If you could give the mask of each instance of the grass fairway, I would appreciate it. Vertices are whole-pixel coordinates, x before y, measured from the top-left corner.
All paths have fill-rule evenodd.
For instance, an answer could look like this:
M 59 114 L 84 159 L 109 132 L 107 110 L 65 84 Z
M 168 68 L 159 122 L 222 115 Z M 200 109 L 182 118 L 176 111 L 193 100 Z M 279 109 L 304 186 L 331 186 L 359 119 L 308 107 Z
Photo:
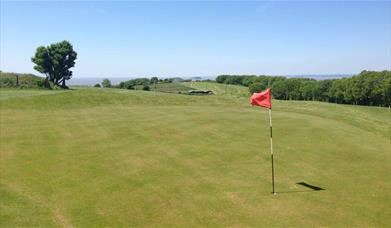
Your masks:
M 268 116 L 267 111 L 249 106 L 247 97 L 225 95 L 197 96 L 113 89 L 77 89 L 70 91 L 59 92 L 51 91 L 41 92 L 32 90 L 20 96 L 20 90 L 0 90 L 0 146 L 0 226 L 73 226 L 77 227 L 106 226 L 331 226 L 389 226 L 391 222 L 391 186 L 390 111 L 385 108 L 352 106 L 313 102 L 273 101 L 273 135 L 275 150 L 277 196 L 271 196 Z M 326 189 L 323 191 L 313 191 L 295 183 L 302 181 Z

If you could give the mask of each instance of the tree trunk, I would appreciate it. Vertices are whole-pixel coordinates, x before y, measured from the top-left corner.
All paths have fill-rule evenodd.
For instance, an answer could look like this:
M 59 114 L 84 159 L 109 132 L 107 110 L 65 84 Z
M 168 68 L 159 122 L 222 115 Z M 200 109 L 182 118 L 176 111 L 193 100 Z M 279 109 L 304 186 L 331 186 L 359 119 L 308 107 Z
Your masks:
M 50 85 L 48 75 L 45 79 L 44 83 L 44 87 L 50 89 Z

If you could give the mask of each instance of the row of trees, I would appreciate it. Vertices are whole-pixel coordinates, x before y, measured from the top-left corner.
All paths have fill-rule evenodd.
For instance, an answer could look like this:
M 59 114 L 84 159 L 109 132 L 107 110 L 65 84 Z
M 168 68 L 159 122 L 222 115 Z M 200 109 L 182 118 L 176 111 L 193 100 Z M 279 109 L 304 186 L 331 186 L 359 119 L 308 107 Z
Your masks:
M 110 80 L 106 78 L 105 80 L 104 78 L 101 84 L 98 83 L 93 86 L 95 87 L 111 88 L 130 89 L 137 89 L 150 90 L 150 86 L 163 83 L 172 83 L 178 81 L 186 81 L 181 78 L 170 78 L 160 79 L 157 77 L 154 77 L 150 78 L 138 78 L 132 79 L 125 81 L 120 82 L 118 85 L 112 85 Z
M 133 89 L 137 86 L 149 86 L 150 84 L 157 83 L 158 81 L 157 77 L 154 77 L 150 79 L 146 78 L 138 78 L 125 81 L 119 83 L 119 88 L 124 89 Z
M 237 85 L 249 86 L 254 83 L 259 83 L 267 86 L 269 81 L 272 85 L 275 81 L 283 80 L 287 79 L 285 77 L 275 76 L 269 76 L 263 75 L 259 76 L 253 75 L 221 75 L 216 78 L 216 82 L 221 83 Z
M 317 80 L 306 78 L 292 78 L 265 76 L 245 75 L 221 75 L 216 78 L 217 83 L 222 83 L 248 86 L 250 93 L 258 92 L 266 89 L 270 82 L 272 96 L 277 99 L 288 100 L 308 100 L 332 102 L 346 104 L 372 105 L 381 106 L 387 106 L 391 105 L 391 71 L 383 71 L 379 72 L 373 71 L 364 71 L 355 76 L 347 78 L 327 80 Z
M 122 89 L 135 89 L 136 86 L 143 86 L 143 90 L 149 90 L 149 87 L 160 83 L 172 83 L 176 81 L 183 81 L 183 79 L 179 78 L 170 78 L 160 79 L 157 77 L 153 77 L 151 78 L 137 78 L 125 81 L 119 83 L 118 87 Z

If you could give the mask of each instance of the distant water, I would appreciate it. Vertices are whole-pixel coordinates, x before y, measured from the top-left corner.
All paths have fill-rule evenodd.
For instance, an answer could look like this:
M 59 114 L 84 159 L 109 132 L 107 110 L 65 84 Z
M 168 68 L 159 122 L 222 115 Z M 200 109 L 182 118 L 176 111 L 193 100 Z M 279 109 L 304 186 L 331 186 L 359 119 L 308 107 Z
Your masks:
M 94 77 L 75 77 L 66 82 L 68 83 L 66 84 L 76 86 L 74 85 L 87 86 L 93 86 L 98 83 L 99 83 L 100 85 L 104 78 Z M 285 75 L 285 77 L 290 78 L 312 78 L 317 80 L 334 79 L 335 79 L 354 76 L 351 74 L 337 74 L 333 75 Z M 113 85 L 119 84 L 120 82 L 125 81 L 132 79 L 132 78 L 119 77 L 115 77 L 113 78 L 109 78 L 109 79 Z M 189 78 L 184 77 L 184 79 L 200 78 L 203 80 L 208 80 L 206 79 L 214 80 L 216 76 L 201 76 L 199 77 L 187 77 Z
M 73 85 L 73 86 L 77 85 L 84 86 L 93 86 L 98 83 L 101 84 L 104 78 L 90 77 L 85 77 L 83 78 L 79 77 L 75 77 L 73 78 L 72 78 L 68 81 L 67 82 L 68 85 Z M 108 79 L 112 82 L 110 83 L 114 85 L 118 84 L 123 81 L 129 80 L 132 78 L 110 78 Z
M 80 86 L 93 86 L 98 83 L 101 84 L 104 78 L 94 77 L 75 77 L 66 82 L 68 83 L 66 84 L 73 86 L 79 85 Z M 130 78 L 122 77 L 115 77 L 111 78 L 108 78 L 111 82 L 112 85 L 116 85 L 123 81 L 134 79 L 134 76 L 133 78 L 129 77 Z M 189 79 L 196 78 L 196 79 L 200 78 L 201 80 L 205 80 L 209 79 L 213 80 L 216 78 L 213 76 L 206 76 L 204 77 L 184 77 L 181 79 Z

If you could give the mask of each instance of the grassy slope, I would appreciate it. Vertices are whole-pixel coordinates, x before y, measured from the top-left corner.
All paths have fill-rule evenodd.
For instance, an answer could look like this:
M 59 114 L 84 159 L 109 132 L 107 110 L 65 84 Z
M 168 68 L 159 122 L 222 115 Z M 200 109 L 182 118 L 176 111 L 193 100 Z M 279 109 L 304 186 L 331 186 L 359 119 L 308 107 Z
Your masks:
M 270 166 L 268 136 L 268 115 L 264 110 L 248 106 L 246 98 L 223 95 L 209 96 L 190 96 L 149 92 L 90 88 L 43 95 L 18 97 L 18 91 L 0 90 L 0 96 L 6 93 L 8 98 L 0 99 L 0 140 L 1 145 L 0 158 L 1 177 L 0 194 L 0 226 L 30 225 L 119 226 L 131 225 L 136 226 L 200 225 L 221 226 L 291 225 L 300 226 L 385 226 L 390 224 L 391 210 L 390 155 L 390 113 L 388 109 L 372 107 L 345 106 L 313 102 L 292 102 L 274 101 L 273 124 L 276 157 L 277 197 L 270 194 Z M 322 187 L 325 191 L 313 192 L 294 184 L 303 181 Z
M 9 72 L 0 72 L 0 88 L 16 87 L 16 77 L 18 74 L 19 78 L 19 85 L 17 85 L 21 88 L 39 88 L 38 84 L 36 83 L 41 82 L 42 82 L 43 78 L 32 74 L 11 73 Z
M 160 83 L 158 84 L 153 84 L 149 86 L 151 91 L 156 91 L 161 92 L 172 93 L 187 92 L 193 88 L 186 86 L 181 83 Z M 135 89 L 142 90 L 144 86 L 140 85 L 135 87 L 137 88 Z
M 183 82 L 182 84 L 196 89 L 203 90 L 211 90 L 217 95 L 222 95 L 234 97 L 248 97 L 249 95 L 249 91 L 247 87 L 241 86 L 232 85 L 224 84 L 220 84 L 212 82 Z

